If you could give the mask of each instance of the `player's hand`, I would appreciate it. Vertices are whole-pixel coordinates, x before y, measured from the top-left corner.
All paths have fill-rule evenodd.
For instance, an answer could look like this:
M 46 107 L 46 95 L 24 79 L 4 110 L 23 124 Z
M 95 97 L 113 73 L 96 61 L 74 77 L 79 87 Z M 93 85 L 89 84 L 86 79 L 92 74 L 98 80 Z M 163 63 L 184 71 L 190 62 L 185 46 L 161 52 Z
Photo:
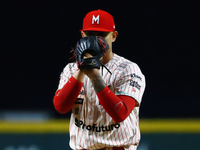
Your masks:
M 81 70 L 81 71 L 91 79 L 94 75 L 99 75 L 99 70 L 96 68 L 84 68 L 79 70 Z M 89 53 L 84 53 L 84 54 L 83 58 L 87 58 L 94 57 Z
M 106 54 L 109 48 L 109 46 L 105 39 L 103 37 L 97 36 L 91 36 L 87 37 L 84 37 L 82 38 L 78 41 L 76 46 L 74 50 L 73 51 L 73 57 L 71 58 L 75 58 L 75 60 L 77 64 L 78 68 L 82 70 L 87 69 L 87 70 L 95 68 L 98 69 L 100 69 L 100 65 L 101 67 L 103 65 L 103 61 L 106 56 Z M 86 57 L 83 57 L 84 56 Z
M 86 74 L 89 78 L 93 78 L 91 77 L 96 74 L 98 75 L 98 69 L 94 68 L 89 68 L 91 69 L 87 68 L 82 68 L 84 69 L 80 69 L 76 71 L 75 72 L 73 75 L 75 79 L 82 83 L 84 82 L 84 77 Z M 92 55 L 88 53 L 84 53 L 83 59 L 84 58 L 94 57 Z

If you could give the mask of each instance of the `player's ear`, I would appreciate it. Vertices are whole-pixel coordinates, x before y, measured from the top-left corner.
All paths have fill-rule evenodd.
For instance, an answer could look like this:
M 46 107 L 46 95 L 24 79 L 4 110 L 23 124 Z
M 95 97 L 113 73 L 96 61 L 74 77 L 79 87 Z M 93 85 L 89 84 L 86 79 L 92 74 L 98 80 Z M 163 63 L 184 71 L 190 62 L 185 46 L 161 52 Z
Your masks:
M 116 31 L 115 30 L 112 34 L 112 42 L 116 42 L 115 41 L 118 35 L 118 32 Z
M 86 37 L 86 34 L 82 31 L 81 30 L 81 35 L 82 37 Z

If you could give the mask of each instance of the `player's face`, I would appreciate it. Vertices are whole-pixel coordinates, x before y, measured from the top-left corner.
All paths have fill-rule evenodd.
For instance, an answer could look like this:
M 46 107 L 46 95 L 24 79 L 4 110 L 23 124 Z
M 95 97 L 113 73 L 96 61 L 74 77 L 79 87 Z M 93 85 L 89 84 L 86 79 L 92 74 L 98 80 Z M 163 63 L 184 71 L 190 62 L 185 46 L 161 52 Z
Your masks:
M 112 32 L 108 32 L 110 33 L 105 37 L 104 37 L 107 42 L 109 46 L 109 50 L 112 50 L 112 43 L 115 42 L 116 38 L 117 38 L 118 32 L 116 31 Z

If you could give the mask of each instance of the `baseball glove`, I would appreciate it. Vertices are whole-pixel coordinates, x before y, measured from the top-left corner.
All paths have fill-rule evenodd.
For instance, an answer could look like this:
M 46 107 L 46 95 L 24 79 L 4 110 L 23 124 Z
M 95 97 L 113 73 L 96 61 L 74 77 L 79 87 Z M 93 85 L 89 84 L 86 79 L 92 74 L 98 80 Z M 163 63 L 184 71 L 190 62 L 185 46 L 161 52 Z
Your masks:
M 76 46 L 74 50 L 73 51 L 73 57 L 74 57 L 79 69 L 91 69 L 95 68 L 100 69 L 100 66 L 102 66 L 103 59 L 105 58 L 107 50 L 108 50 L 109 46 L 105 39 L 99 36 L 90 36 L 88 37 L 84 37 L 82 38 L 78 41 Z M 88 53 L 92 55 L 92 57 L 86 58 L 84 58 L 84 54 L 87 53 Z

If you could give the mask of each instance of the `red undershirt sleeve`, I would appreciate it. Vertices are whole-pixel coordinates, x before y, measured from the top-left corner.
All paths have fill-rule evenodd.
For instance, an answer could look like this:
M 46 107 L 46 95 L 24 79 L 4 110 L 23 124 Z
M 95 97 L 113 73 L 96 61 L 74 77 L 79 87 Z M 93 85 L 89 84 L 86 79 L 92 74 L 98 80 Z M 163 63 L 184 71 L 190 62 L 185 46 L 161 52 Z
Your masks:
M 124 121 L 129 115 L 134 108 L 136 103 L 136 101 L 132 98 L 128 96 L 123 95 L 117 96 L 107 87 L 105 87 L 101 92 L 97 93 L 97 95 L 99 99 L 100 104 L 101 104 L 108 114 L 112 117 L 114 121 L 118 123 Z
M 55 108 L 58 112 L 63 114 L 69 112 L 72 108 L 78 96 L 78 94 L 79 94 L 82 87 L 83 83 L 82 83 L 78 81 L 72 76 L 68 81 L 63 87 L 63 88 L 58 90 L 55 94 L 54 98 L 53 99 L 54 106 Z
M 100 104 L 102 105 L 108 114 L 112 117 L 115 122 L 121 122 L 125 120 L 129 115 L 134 108 L 136 103 L 134 99 L 128 96 L 121 95 L 117 96 L 107 87 L 105 87 L 101 92 L 97 93 L 97 95 L 99 99 Z M 53 99 L 54 106 L 55 108 L 58 112 L 63 114 L 69 112 L 72 108 L 74 104 L 82 87 L 83 83 L 82 83 L 78 81 L 72 76 L 68 81 L 63 87 L 63 88 L 57 91 Z

